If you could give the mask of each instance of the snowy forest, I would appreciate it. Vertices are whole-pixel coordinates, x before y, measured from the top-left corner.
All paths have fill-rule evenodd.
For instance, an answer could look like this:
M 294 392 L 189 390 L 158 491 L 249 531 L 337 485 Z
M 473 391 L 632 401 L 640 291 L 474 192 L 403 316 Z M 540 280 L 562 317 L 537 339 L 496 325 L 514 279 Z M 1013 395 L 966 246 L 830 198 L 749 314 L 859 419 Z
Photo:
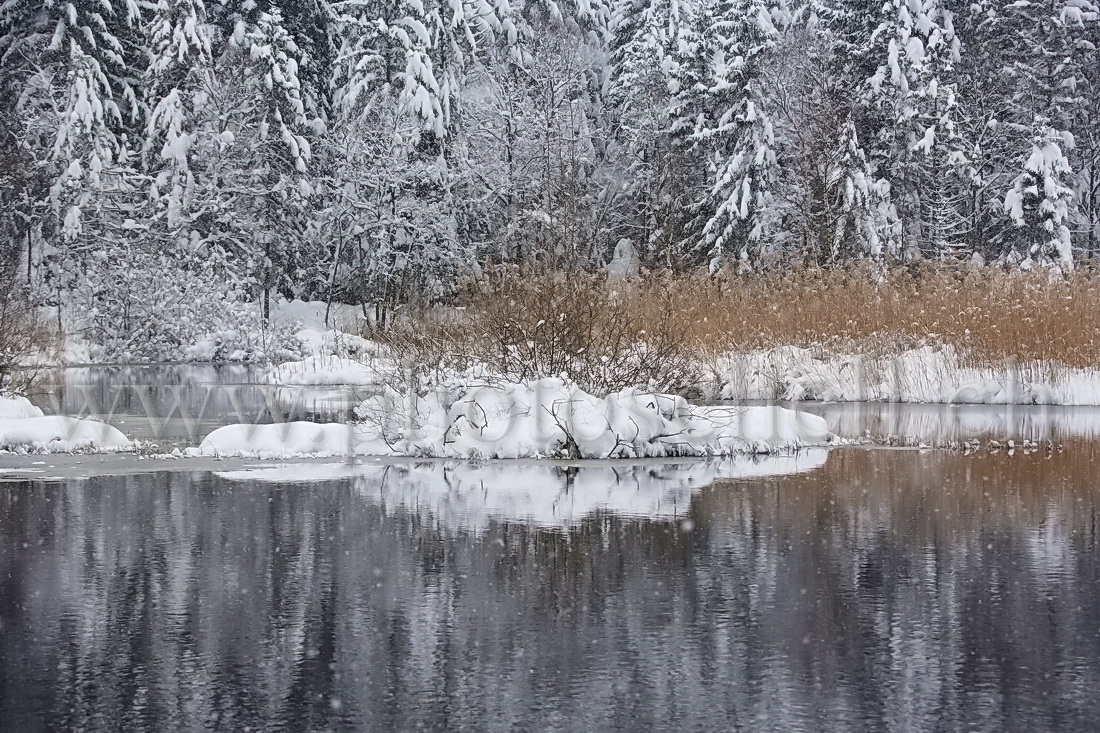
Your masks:
M 966 261 L 1068 271 L 1100 254 L 1100 20 L 1091 0 L 285 0 L 0 0 L 0 242 L 8 292 L 25 291 L 38 307 L 75 306 L 105 330 L 128 318 L 142 323 L 177 302 L 221 315 L 246 302 L 266 315 L 273 297 L 378 304 L 383 310 L 410 300 L 444 301 L 463 279 L 505 262 L 594 271 L 624 259 L 652 269 L 764 270 L 861 262 Z

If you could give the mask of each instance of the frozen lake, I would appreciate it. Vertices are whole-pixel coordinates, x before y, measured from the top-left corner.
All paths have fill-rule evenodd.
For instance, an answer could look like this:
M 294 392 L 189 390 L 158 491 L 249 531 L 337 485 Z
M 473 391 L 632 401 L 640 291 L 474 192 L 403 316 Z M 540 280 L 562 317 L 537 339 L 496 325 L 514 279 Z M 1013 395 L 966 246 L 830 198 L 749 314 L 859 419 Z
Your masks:
M 116 476 L 107 462 L 84 472 L 53 458 L 6 469 L 0 497 L 0 730 L 123 728 L 128 730 L 483 729 L 1079 730 L 1093 728 L 1100 710 L 1100 494 L 1097 442 L 1074 439 L 1063 451 L 1005 454 L 847 448 L 759 460 L 578 464 L 407 462 L 338 463 L 182 465 L 132 461 Z

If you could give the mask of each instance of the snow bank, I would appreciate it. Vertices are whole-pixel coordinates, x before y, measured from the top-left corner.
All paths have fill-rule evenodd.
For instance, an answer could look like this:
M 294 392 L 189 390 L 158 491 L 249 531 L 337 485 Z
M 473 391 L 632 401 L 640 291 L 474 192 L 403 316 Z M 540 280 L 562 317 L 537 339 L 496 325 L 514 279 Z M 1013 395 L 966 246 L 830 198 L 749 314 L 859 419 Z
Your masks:
M 303 353 L 307 355 L 330 355 L 342 357 L 358 357 L 362 359 L 379 356 L 382 348 L 376 343 L 356 335 L 335 329 L 321 330 L 314 328 L 302 328 L 294 334 L 301 344 Z
M 378 383 L 380 379 L 379 371 L 373 367 L 351 358 L 327 355 L 311 355 L 302 360 L 283 363 L 269 370 L 268 377 L 271 382 L 282 385 L 369 385 Z
M 362 309 L 358 306 L 334 303 L 329 306 L 325 301 L 308 301 L 279 299 L 272 304 L 271 318 L 277 322 L 286 323 L 297 322 L 303 329 L 324 330 L 330 326 L 341 328 L 350 328 L 364 318 Z M 326 323 L 326 312 L 329 318 Z
M 369 435 L 355 426 L 337 423 L 323 424 L 304 421 L 262 425 L 239 424 L 226 426 L 215 430 L 202 441 L 197 451 L 188 451 L 193 454 L 213 456 L 237 456 L 263 458 L 310 457 L 323 457 L 353 455 L 367 448 L 369 443 Z
M 1100 405 L 1100 370 L 1059 368 L 1054 365 L 1031 365 L 1009 364 L 996 368 L 977 368 L 964 366 L 954 348 L 926 346 L 890 356 L 875 357 L 838 354 L 821 356 L 806 348 L 784 347 L 741 354 L 724 354 L 708 366 L 713 380 L 709 390 L 722 399 L 749 400 L 893 401 L 915 403 Z
M 18 420 L 43 416 L 42 410 L 32 405 L 26 397 L 0 397 L 0 420 Z
M 134 444 L 117 429 L 104 423 L 65 416 L 38 416 L 13 419 L 0 419 L 0 449 L 14 451 L 70 452 L 75 451 L 109 451 L 132 448 Z
M 32 404 L 24 397 L 0 397 L 0 450 L 22 452 L 110 451 L 131 448 L 133 444 L 125 435 L 115 428 L 102 422 L 65 416 L 43 416 L 42 410 Z
M 1032 364 L 1007 363 L 998 367 L 968 367 L 954 347 L 927 346 L 887 355 L 846 354 L 791 346 L 741 353 L 724 353 L 700 363 L 698 373 L 708 375 L 697 385 L 701 393 L 722 400 L 811 400 L 849 402 L 853 401 L 961 404 L 1029 404 L 1100 405 L 1100 369 L 1071 369 L 1048 363 Z M 306 358 L 283 364 L 269 372 L 270 382 L 289 386 L 377 386 L 399 382 L 398 368 L 381 344 L 335 330 L 302 329 L 298 334 Z M 483 365 L 443 378 L 490 383 L 504 379 Z M 419 384 L 421 390 L 432 385 Z
M 406 454 L 473 458 L 515 458 L 565 455 L 588 458 L 724 455 L 736 453 L 769 453 L 797 449 L 805 443 L 822 443 L 830 437 L 822 418 L 778 407 L 696 407 L 675 396 L 628 389 L 600 399 L 561 379 L 545 379 L 526 384 L 506 383 L 453 390 L 444 388 L 421 396 L 391 392 L 368 399 L 359 410 L 364 421 L 377 427 L 379 434 Z
M 391 360 L 383 357 L 377 344 L 357 336 L 334 330 L 301 329 L 296 335 L 306 356 L 302 359 L 285 362 L 267 369 L 266 380 L 280 387 L 275 394 L 277 402 L 287 410 L 302 408 L 315 412 L 329 413 L 352 408 L 358 403 L 355 395 L 373 391 L 358 388 L 375 386 L 392 381 L 396 370 Z
M 332 455 L 339 452 L 351 455 L 399 455 L 462 458 L 534 458 L 541 457 L 624 458 L 790 452 L 806 445 L 825 445 L 832 437 L 821 417 L 776 406 L 752 407 L 691 406 L 681 397 L 629 389 L 600 399 L 561 379 L 544 379 L 532 383 L 440 388 L 425 395 L 389 389 L 366 400 L 357 411 L 361 421 L 355 425 L 299 423 L 265 426 L 236 425 L 214 430 L 199 447 L 200 455 L 272 457 Z
M 550 528 L 567 528 L 601 512 L 663 520 L 685 516 L 695 494 L 716 480 L 784 475 L 813 470 L 824 464 L 828 451 L 815 447 L 791 456 L 743 456 L 693 462 L 568 466 L 518 463 L 452 464 L 438 462 L 394 465 L 302 464 L 220 473 L 221 478 L 234 481 L 291 483 L 350 480 L 365 499 L 390 511 L 416 512 L 430 522 L 454 529 L 481 532 L 493 521 L 522 521 Z

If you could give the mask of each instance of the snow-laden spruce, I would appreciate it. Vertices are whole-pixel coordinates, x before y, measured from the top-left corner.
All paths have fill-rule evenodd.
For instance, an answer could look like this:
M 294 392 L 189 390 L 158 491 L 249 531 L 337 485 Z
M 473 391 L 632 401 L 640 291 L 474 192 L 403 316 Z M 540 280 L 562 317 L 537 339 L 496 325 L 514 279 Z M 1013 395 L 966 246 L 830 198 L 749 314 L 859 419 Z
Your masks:
M 504 383 L 456 388 L 443 385 L 427 394 L 389 389 L 365 401 L 357 410 L 360 422 L 348 425 L 299 422 L 273 425 L 232 425 L 212 432 L 197 451 L 203 455 L 275 457 L 314 455 L 395 455 L 463 458 L 516 458 L 567 457 L 591 459 L 790 452 L 809 445 L 826 445 L 832 438 L 822 417 L 776 406 L 743 407 L 693 406 L 680 397 L 631 388 L 600 398 L 562 379 L 552 378 L 526 383 Z
M 101 422 L 65 416 L 44 416 L 43 412 L 23 397 L 0 398 L 0 451 L 53 453 L 58 452 L 108 452 L 132 448 L 132 442 L 116 428 Z

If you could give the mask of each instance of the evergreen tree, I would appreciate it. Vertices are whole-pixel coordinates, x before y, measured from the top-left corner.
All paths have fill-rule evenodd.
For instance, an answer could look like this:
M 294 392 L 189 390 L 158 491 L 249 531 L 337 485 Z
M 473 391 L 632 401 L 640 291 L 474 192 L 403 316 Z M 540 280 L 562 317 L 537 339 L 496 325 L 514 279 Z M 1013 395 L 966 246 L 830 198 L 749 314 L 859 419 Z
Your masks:
M 763 65 L 775 48 L 779 33 L 774 20 L 782 24 L 789 20 L 762 0 L 735 0 L 718 8 L 723 14 L 716 18 L 720 41 L 714 60 L 713 85 L 710 94 L 720 98 L 718 110 L 721 114 L 713 125 L 699 129 L 697 133 L 710 145 L 715 176 L 711 191 L 715 202 L 714 212 L 704 227 L 704 243 L 713 267 L 731 254 L 744 262 L 760 255 L 758 247 L 764 231 L 762 214 L 769 203 L 772 170 L 776 162 L 774 130 L 761 80 Z
M 150 37 L 150 62 L 145 81 L 146 105 L 150 111 L 143 150 L 143 159 L 146 170 L 154 175 L 153 197 L 166 203 L 168 228 L 175 230 L 181 226 L 189 195 L 194 185 L 190 167 L 191 147 L 197 133 L 198 120 L 195 113 L 195 96 L 201 89 L 204 81 L 210 82 L 213 68 L 212 48 L 206 25 L 205 6 L 202 0 L 160 0 L 153 16 Z

